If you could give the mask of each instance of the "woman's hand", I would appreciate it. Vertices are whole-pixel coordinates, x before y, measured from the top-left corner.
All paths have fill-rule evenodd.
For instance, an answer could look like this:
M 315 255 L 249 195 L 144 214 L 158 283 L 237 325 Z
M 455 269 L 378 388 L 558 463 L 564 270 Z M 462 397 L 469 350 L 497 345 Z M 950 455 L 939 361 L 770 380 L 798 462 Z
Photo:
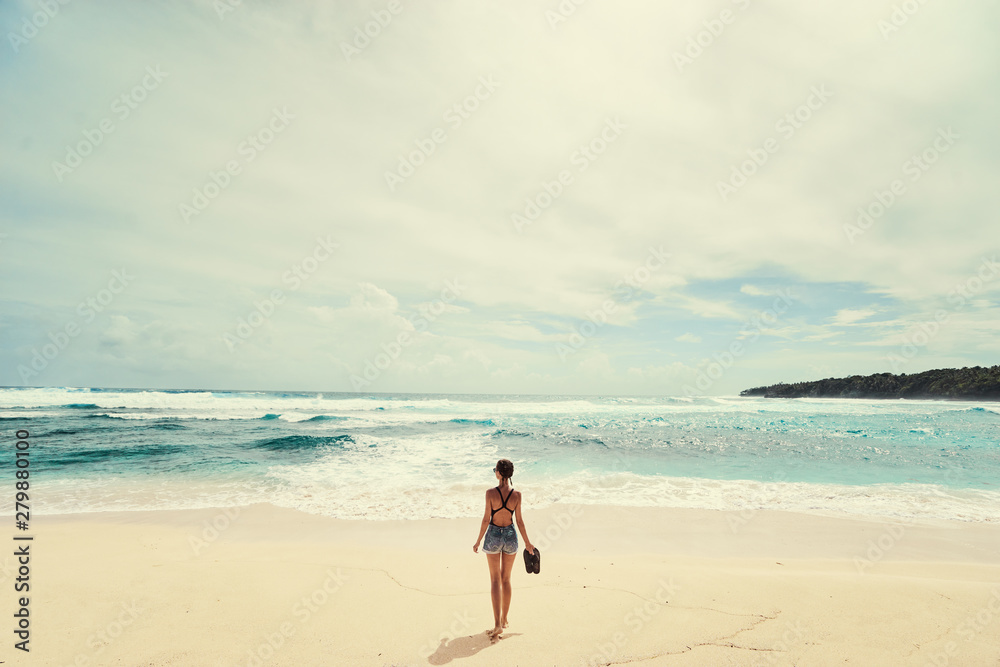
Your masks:
M 473 546 L 473 551 L 477 553 L 478 553 L 479 544 L 478 540 Z
M 533 545 L 529 542 L 525 544 L 529 552 L 533 555 L 535 554 L 535 549 Z

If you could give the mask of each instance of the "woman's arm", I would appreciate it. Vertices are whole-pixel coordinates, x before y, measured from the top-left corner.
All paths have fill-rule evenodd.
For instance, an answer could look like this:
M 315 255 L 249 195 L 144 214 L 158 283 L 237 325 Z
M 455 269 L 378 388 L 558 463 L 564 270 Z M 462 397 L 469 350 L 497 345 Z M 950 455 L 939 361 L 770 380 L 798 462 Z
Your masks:
M 490 511 L 491 507 L 489 497 L 489 489 L 486 493 L 486 503 L 484 515 L 482 520 L 480 532 L 473 547 L 473 552 L 478 552 L 479 545 L 484 536 L 490 522 Z
M 526 547 L 531 554 L 535 554 L 535 550 L 530 540 L 527 535 L 521 513 L 521 507 L 523 503 L 523 495 L 519 493 L 517 506 L 515 512 L 516 521 L 519 531 L 525 542 Z

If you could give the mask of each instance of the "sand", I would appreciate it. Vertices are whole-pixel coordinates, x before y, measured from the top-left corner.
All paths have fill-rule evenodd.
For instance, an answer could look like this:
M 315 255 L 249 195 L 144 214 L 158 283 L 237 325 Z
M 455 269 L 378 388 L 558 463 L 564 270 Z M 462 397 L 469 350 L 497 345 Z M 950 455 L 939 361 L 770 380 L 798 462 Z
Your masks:
M 629 664 L 644 665 L 1000 665 L 1000 525 L 954 522 L 897 523 L 763 511 L 740 513 L 701 510 L 560 506 L 523 512 L 529 534 L 542 551 L 542 573 L 527 575 L 520 560 L 515 564 L 509 628 L 502 639 L 492 644 L 484 633 L 493 623 L 485 556 L 471 551 L 480 520 L 342 521 L 264 505 L 240 508 L 144 512 L 116 512 L 34 517 L 30 553 L 30 654 L 14 649 L 16 557 L 1 557 L 3 637 L 0 659 L 6 665 L 541 665 Z

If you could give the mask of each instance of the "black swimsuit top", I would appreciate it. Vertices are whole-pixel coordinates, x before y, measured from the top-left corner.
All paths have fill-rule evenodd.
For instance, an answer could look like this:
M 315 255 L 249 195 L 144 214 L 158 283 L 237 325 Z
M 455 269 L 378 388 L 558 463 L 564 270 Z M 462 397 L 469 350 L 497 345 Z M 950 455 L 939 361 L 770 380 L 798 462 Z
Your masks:
M 502 500 L 502 508 L 491 509 L 491 514 L 490 525 L 497 525 L 493 523 L 493 517 L 496 512 L 506 509 L 506 510 L 511 513 L 512 524 L 513 522 L 513 511 L 505 505 L 511 496 L 513 492 L 512 488 L 506 499 L 503 498 L 502 493 L 499 486 L 495 488 L 497 488 L 499 494 Z M 507 527 L 505 526 L 497 526 L 500 527 Z

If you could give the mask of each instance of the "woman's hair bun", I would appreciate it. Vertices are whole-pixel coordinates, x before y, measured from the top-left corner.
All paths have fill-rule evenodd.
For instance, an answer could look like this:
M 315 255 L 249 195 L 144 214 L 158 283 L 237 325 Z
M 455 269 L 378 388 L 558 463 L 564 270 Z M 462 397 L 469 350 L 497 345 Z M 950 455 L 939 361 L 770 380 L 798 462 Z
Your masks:
M 500 459 L 497 463 L 497 469 L 503 477 L 507 478 L 511 478 L 513 476 L 514 468 L 513 464 L 510 460 L 506 459 Z

